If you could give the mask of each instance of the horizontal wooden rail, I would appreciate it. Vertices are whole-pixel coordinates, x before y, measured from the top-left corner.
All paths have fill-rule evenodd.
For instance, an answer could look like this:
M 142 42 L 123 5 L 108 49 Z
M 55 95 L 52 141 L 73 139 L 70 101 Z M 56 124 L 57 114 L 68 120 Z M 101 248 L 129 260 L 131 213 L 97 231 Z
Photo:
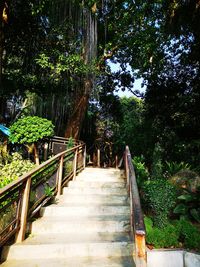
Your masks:
M 136 267 L 145 267 L 146 265 L 146 247 L 145 236 L 146 234 L 144 221 L 143 214 L 141 206 L 137 183 L 133 164 L 132 165 L 132 160 L 130 151 L 128 146 L 127 145 L 124 155 L 124 164 L 127 181 L 128 190 L 130 195 L 131 213 L 131 222 L 132 232 L 134 236 L 135 246 L 135 252 L 134 250 L 133 255 L 136 265 Z
M 16 242 L 20 242 L 24 240 L 27 226 L 27 221 L 42 207 L 43 203 L 46 203 L 46 200 L 54 195 L 60 195 L 62 192 L 62 187 L 67 184 L 68 181 L 72 180 L 75 175 L 83 169 L 85 168 L 85 164 L 86 156 L 85 151 L 86 147 L 83 142 L 79 143 L 76 142 L 76 145 L 72 148 L 66 150 L 57 154 L 34 169 L 20 177 L 15 181 L 0 189 L 0 247 L 15 234 Z

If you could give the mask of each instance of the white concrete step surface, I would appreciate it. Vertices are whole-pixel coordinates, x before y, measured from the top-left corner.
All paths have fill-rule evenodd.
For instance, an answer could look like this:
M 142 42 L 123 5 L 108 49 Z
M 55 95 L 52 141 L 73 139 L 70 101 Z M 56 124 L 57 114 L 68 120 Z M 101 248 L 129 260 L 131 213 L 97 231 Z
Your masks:
M 127 205 L 117 205 L 113 206 L 105 205 L 90 205 L 86 206 L 84 205 L 74 206 L 76 205 L 71 206 L 67 206 L 67 204 L 63 203 L 63 206 L 59 205 L 52 205 L 48 207 L 42 209 L 41 212 L 42 216 L 55 216 L 53 217 L 62 216 L 74 216 L 78 214 L 79 216 L 92 215 L 90 214 L 101 215 L 120 215 L 125 214 L 125 215 L 130 213 L 130 207 Z
M 132 259 L 132 257 L 83 257 L 74 257 L 76 258 L 59 259 L 61 258 L 48 259 L 44 258 L 38 259 L 25 260 L 27 259 L 21 260 L 9 260 L 9 266 L 6 262 L 0 266 L 5 267 L 46 267 L 44 266 L 53 267 L 131 267 L 135 267 L 135 265 Z
M 60 195 L 57 199 L 56 197 L 55 203 L 59 202 L 61 204 L 65 203 L 76 204 L 80 203 L 81 204 L 89 205 L 93 203 L 94 204 L 101 204 L 103 205 L 108 203 L 112 203 L 113 205 L 118 204 L 123 204 L 121 205 L 129 204 L 129 199 L 127 196 L 123 195 L 114 195 L 90 194 L 80 194 L 82 195 L 76 194 L 65 194 L 61 196 Z
M 2 264 L 2 267 L 43 267 L 48 265 L 48 267 L 62 266 L 89 267 L 95 266 L 96 267 L 129 267 L 134 265 L 131 255 L 133 251 L 133 242 L 130 233 L 130 208 L 124 179 L 121 171 L 114 169 L 85 168 L 87 169 L 77 176 L 75 180 L 69 183 L 67 187 L 63 189 L 63 195 L 56 199 L 54 204 L 41 209 L 41 217 L 32 223 L 32 229 L 31 234 L 25 241 L 20 244 L 15 244 L 9 247 L 5 247 L 2 254 L 4 259 L 7 258 L 6 262 Z
M 118 182 L 112 181 L 89 181 L 81 180 L 75 179 L 77 180 L 71 181 L 70 181 L 68 185 L 69 187 L 73 187 L 88 188 L 86 187 L 95 188 L 125 188 L 125 184 L 126 185 L 124 181 L 116 181 Z
M 105 232 L 109 233 L 118 232 L 130 232 L 130 222 L 128 217 L 117 216 L 103 217 L 105 216 L 99 217 L 81 218 L 77 216 L 78 217 L 72 217 L 70 221 L 70 219 L 66 220 L 66 218 L 55 218 L 49 217 L 45 218 L 45 223 L 43 218 L 36 221 L 32 224 L 32 233 L 47 233 L 45 234 L 52 233 L 78 233 L 82 232 L 89 233 L 94 232 L 101 233 Z
M 15 260 L 27 258 L 25 259 L 33 259 L 33 258 L 37 259 L 45 257 L 46 258 L 51 259 L 56 257 L 57 258 L 78 257 L 97 257 L 126 256 L 130 256 L 132 249 L 132 243 L 126 242 L 105 242 L 101 242 L 79 243 L 71 243 L 65 244 L 67 243 L 55 244 L 57 243 L 51 244 L 39 244 L 29 245 L 27 244 L 11 246 L 9 249 L 9 259 Z
M 110 195 L 122 195 L 127 196 L 127 192 L 126 188 L 93 188 L 87 187 L 89 188 L 75 187 L 76 188 L 70 187 L 65 187 L 63 190 L 63 194 L 86 194 L 91 195 L 89 194 L 95 195 L 93 194 Z

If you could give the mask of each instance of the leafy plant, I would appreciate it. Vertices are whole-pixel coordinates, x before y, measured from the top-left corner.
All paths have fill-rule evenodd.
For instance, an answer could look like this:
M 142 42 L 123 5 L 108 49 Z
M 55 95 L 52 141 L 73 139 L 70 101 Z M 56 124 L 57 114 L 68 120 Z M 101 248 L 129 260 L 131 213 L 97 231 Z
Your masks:
M 73 147 L 74 145 L 74 139 L 71 137 L 70 137 L 67 144 L 67 149 L 69 149 Z
M 166 161 L 165 164 L 165 175 L 166 177 L 170 177 L 174 175 L 180 171 L 183 170 L 187 169 L 191 169 L 191 166 L 187 163 L 183 162 L 177 163 L 179 162 L 170 162 Z
M 142 156 L 138 157 L 140 156 L 135 156 L 132 161 L 134 166 L 137 180 L 138 186 L 141 187 L 141 186 L 144 182 L 145 181 L 149 178 L 149 174 L 148 170 L 145 165 L 144 160 L 144 158 Z
M 199 207 L 200 199 L 200 188 L 199 186 L 195 192 L 191 191 L 185 189 L 181 195 L 176 199 L 178 199 L 178 203 L 173 212 L 176 214 L 177 214 L 182 218 L 187 219 L 191 219 L 196 221 L 200 223 L 200 205 Z
M 145 217 L 144 220 L 146 228 L 147 235 L 146 236 L 147 244 L 152 245 L 156 248 L 162 248 L 179 247 L 183 247 L 188 249 L 192 249 L 199 250 L 200 246 L 200 232 L 197 227 L 193 225 L 188 221 L 183 219 L 173 222 L 167 222 L 166 226 L 162 229 L 153 226 L 153 222 L 151 218 L 149 217 Z
M 64 175 L 66 176 L 70 174 L 72 172 L 73 168 L 73 161 L 69 160 L 67 161 L 66 162 L 64 166 Z
M 47 185 L 46 185 L 44 189 L 45 193 L 46 196 L 51 197 L 55 194 L 54 193 L 53 188 Z
M 29 149 L 31 144 L 33 147 L 35 159 L 36 164 L 39 164 L 39 157 L 36 142 L 45 137 L 53 136 L 53 132 L 54 126 L 51 121 L 48 120 L 44 118 L 42 118 L 35 116 L 27 116 L 16 121 L 10 128 L 10 133 L 9 140 L 13 142 L 13 143 L 24 144 L 29 146 Z
M 170 213 L 176 202 L 176 191 L 173 185 L 172 185 L 166 180 L 160 179 L 162 180 L 154 180 L 148 181 L 144 183 L 143 190 L 145 205 L 149 208 L 151 213 L 154 215 L 153 219 L 154 225 L 160 228 L 163 228 L 167 224 Z
M 0 171 L 0 188 L 4 187 L 5 186 L 14 180 L 21 176 L 25 173 L 29 171 L 34 168 L 35 165 L 30 161 L 28 160 L 23 160 L 21 155 L 19 153 L 15 152 L 12 156 L 12 160 L 11 163 L 5 165 Z
M 182 218 L 185 218 L 191 220 L 196 220 L 194 221 L 200 222 L 200 209 L 199 205 L 200 201 L 200 178 L 198 174 L 196 172 L 188 170 L 189 169 L 185 169 L 180 171 L 173 176 L 169 179 L 169 182 L 175 186 L 177 190 L 177 197 L 176 206 L 174 210 L 174 213 Z
M 181 219 L 175 223 L 176 227 L 179 231 L 179 239 L 183 244 L 184 242 L 184 247 L 190 249 L 194 249 L 199 250 L 200 248 L 200 233 L 199 229 L 192 224 L 188 221 L 184 219 Z
M 178 242 L 179 236 L 179 232 L 174 225 L 173 225 L 168 222 L 166 223 L 165 227 L 161 229 L 156 227 L 153 227 L 153 222 L 151 218 L 147 217 L 144 218 L 147 233 L 146 238 L 148 244 L 152 245 L 156 248 L 161 248 L 178 247 L 179 245 L 179 240 Z

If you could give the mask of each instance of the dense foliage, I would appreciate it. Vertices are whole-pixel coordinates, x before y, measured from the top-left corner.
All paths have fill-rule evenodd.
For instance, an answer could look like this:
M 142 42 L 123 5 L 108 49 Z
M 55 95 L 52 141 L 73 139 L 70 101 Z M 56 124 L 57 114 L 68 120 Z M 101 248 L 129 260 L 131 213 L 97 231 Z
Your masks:
M 15 152 L 12 156 L 11 161 L 3 166 L 0 170 L 0 188 L 1 188 L 5 186 L 11 182 L 15 180 L 35 167 L 35 165 L 29 160 L 23 160 L 22 156 L 19 153 Z
M 176 221 L 173 223 L 169 223 L 169 221 L 165 227 L 161 229 L 156 227 L 153 227 L 153 223 L 151 219 L 149 217 L 145 217 L 145 224 L 147 232 L 147 242 L 149 246 L 153 246 L 156 248 L 183 248 L 195 250 L 199 251 L 200 239 L 200 232 L 197 227 L 196 227 L 189 222 L 185 220 Z
M 10 134 L 9 138 L 11 142 L 21 144 L 26 144 L 34 143 L 45 137 L 49 137 L 53 135 L 54 131 L 53 132 L 54 127 L 51 121 L 50 121 L 46 119 L 35 116 L 31 117 L 32 116 L 28 116 L 17 120 L 10 128 Z

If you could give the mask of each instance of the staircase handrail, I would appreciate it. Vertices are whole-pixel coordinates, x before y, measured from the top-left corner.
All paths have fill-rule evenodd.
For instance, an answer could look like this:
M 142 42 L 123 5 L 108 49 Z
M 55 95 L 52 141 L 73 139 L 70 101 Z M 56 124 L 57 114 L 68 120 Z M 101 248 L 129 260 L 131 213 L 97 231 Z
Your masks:
M 131 154 L 128 146 L 126 146 L 124 157 L 123 161 L 124 161 L 125 172 L 127 181 L 127 188 L 130 196 L 131 214 L 131 224 L 132 232 L 134 236 L 135 251 L 133 256 L 136 263 L 136 267 L 145 267 L 146 265 L 146 243 L 145 239 L 146 233 L 143 214 L 142 208 L 141 206 L 139 193 L 136 178 L 134 167 L 132 161 Z
M 28 219 L 35 215 L 44 203 L 55 195 L 60 195 L 63 187 L 71 180 L 75 178 L 76 174 L 86 167 L 86 145 L 82 142 L 73 147 L 57 154 L 37 167 L 17 179 L 6 186 L 0 189 L 0 247 L 12 237 L 15 236 L 15 242 L 21 242 L 24 240 Z M 33 192 L 35 195 L 35 202 L 31 207 L 30 205 Z M 48 192 L 45 192 L 45 185 L 49 186 Z

